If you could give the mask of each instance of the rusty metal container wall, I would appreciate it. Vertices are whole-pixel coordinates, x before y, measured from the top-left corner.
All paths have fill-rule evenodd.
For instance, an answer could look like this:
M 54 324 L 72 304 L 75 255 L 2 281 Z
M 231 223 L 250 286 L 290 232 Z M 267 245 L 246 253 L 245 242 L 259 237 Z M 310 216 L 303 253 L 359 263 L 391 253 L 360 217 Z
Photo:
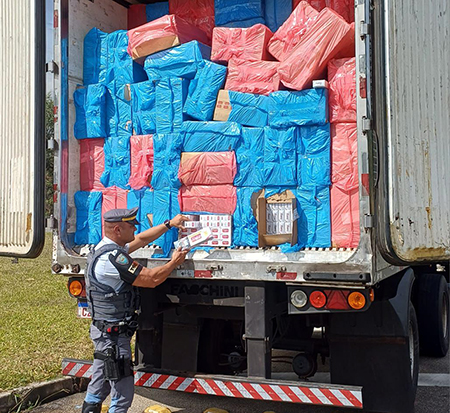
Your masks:
M 0 64 L 1 68 L 0 73 L 0 166 L 0 255 L 9 255 L 28 256 L 33 248 L 36 232 L 36 220 L 42 220 L 42 211 L 37 215 L 37 205 L 38 197 L 43 197 L 43 193 L 36 192 L 34 183 L 37 177 L 36 170 L 43 170 L 44 166 L 36 164 L 43 158 L 36 158 L 36 138 L 42 138 L 43 127 L 40 131 L 36 127 L 37 123 L 43 124 L 43 120 L 37 119 L 42 115 L 41 111 L 43 107 L 37 108 L 37 101 L 41 98 L 35 84 L 43 82 L 43 76 L 35 70 L 37 62 L 43 66 L 39 68 L 44 73 L 43 59 L 44 37 L 35 20 L 38 15 L 41 19 L 41 2 L 34 0 L 17 0 L 13 3 L 5 1 L 0 3 Z
M 387 81 L 389 193 L 389 204 L 390 232 L 392 247 L 399 258 L 408 262 L 419 260 L 448 259 L 450 255 L 450 183 L 448 176 L 450 160 L 450 7 L 447 0 L 435 0 L 431 2 L 404 0 L 385 0 L 385 29 L 387 57 Z

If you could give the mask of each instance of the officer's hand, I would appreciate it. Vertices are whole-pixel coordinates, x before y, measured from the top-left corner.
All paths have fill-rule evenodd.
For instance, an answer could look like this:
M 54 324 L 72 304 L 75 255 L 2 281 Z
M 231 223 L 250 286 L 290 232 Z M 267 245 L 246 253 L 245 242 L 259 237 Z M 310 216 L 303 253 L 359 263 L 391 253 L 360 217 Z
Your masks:
M 180 265 L 185 261 L 186 257 L 187 252 L 188 254 L 188 250 L 183 251 L 180 246 L 178 249 L 173 252 L 172 256 L 171 261 L 177 265 Z
M 187 217 L 183 215 L 179 214 L 170 220 L 170 224 L 173 228 L 174 227 L 181 229 L 184 228 L 183 225 L 184 222 L 189 221 L 188 217 Z

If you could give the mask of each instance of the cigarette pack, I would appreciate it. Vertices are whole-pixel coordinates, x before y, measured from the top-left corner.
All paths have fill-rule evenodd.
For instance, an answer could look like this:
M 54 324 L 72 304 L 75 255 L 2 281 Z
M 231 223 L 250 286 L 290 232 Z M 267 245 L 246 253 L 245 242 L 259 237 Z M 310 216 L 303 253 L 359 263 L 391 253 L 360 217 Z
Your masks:
M 213 235 L 210 227 L 205 227 L 175 242 L 174 245 L 175 249 L 178 249 L 180 247 L 184 250 L 189 250 L 210 240 L 213 238 Z

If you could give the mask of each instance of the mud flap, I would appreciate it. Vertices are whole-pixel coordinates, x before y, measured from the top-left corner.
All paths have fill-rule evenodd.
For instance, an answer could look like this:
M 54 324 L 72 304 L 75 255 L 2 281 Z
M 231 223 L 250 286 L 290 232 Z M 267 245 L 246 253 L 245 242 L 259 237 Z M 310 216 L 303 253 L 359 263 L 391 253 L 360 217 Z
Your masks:
M 380 290 L 380 294 L 385 296 L 383 301 L 375 301 L 365 313 L 353 313 L 333 315 L 330 321 L 330 356 L 331 382 L 346 385 L 359 385 L 363 387 L 363 403 L 366 410 L 378 412 L 388 412 L 409 413 L 414 411 L 414 403 L 417 385 L 418 363 L 416 358 L 414 374 L 412 374 L 410 359 L 409 341 L 408 336 L 411 310 L 410 303 L 410 295 L 415 276 L 410 269 L 394 277 Z

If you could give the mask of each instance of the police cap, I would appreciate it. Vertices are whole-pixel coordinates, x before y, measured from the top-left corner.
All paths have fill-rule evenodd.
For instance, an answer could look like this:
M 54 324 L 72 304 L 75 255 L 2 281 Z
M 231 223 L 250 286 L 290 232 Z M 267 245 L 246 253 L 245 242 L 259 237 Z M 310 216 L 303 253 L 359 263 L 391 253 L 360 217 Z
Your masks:
M 104 213 L 103 218 L 105 222 L 125 222 L 129 223 L 133 225 L 140 225 L 136 218 L 138 210 L 138 207 L 130 209 L 113 209 L 108 211 Z

